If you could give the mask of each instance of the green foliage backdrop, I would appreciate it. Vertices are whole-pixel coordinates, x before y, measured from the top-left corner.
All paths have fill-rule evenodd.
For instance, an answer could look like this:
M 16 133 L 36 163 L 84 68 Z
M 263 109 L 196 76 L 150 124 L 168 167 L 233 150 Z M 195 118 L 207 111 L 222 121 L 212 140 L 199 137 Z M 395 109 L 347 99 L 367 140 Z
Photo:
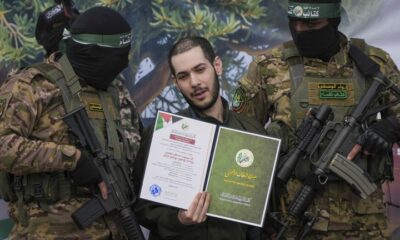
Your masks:
M 158 109 L 175 112 L 184 107 L 185 103 L 171 83 L 166 56 L 169 48 L 180 37 L 190 35 L 200 35 L 209 39 L 216 49 L 218 55 L 223 58 L 225 73 L 222 77 L 221 82 L 224 96 L 230 100 L 230 94 L 233 88 L 246 69 L 251 55 L 255 55 L 289 38 L 287 28 L 286 1 L 278 0 L 152 0 L 145 1 L 139 0 L 75 0 L 76 6 L 81 12 L 95 5 L 112 7 L 122 13 L 130 23 L 133 28 L 134 41 L 130 58 L 130 66 L 124 73 L 128 81 L 128 86 L 139 107 L 145 117 L 152 117 Z M 36 61 L 43 59 L 43 51 L 34 38 L 35 26 L 38 14 L 55 3 L 51 0 L 2 0 L 0 4 L 0 78 L 12 68 L 22 67 Z M 347 11 L 345 22 L 366 20 L 362 13 L 368 12 L 370 18 L 376 11 L 383 0 L 368 0 L 369 4 L 362 4 L 366 0 L 344 0 L 343 5 Z

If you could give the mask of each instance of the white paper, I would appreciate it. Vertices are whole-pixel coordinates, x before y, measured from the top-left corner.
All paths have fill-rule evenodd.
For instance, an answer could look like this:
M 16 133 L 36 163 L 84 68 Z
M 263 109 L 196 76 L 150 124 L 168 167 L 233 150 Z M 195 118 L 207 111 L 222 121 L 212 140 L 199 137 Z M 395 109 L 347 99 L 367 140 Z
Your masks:
M 216 125 L 196 120 L 165 112 L 159 111 L 157 117 L 147 163 L 140 196 L 141 198 L 184 209 L 188 209 L 196 194 L 202 190 L 205 181 L 205 177 L 210 156 Z

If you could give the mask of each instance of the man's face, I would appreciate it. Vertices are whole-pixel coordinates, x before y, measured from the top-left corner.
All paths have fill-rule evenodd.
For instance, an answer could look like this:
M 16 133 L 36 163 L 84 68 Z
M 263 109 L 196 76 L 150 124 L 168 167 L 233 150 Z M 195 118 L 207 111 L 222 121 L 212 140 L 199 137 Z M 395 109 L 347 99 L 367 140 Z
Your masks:
M 216 57 L 212 65 L 204 54 L 201 48 L 198 46 L 172 57 L 171 60 L 172 65 L 175 70 L 175 83 L 189 104 L 191 106 L 200 110 L 206 110 L 212 107 L 215 103 L 219 96 L 219 88 L 218 75 L 222 73 L 222 63 L 218 56 Z
M 290 27 L 296 31 L 297 32 L 304 32 L 309 31 L 322 29 L 324 27 L 328 25 L 328 20 L 326 19 L 310 19 L 308 20 L 290 20 L 289 23 Z
M 301 56 L 312 58 L 318 58 L 324 61 L 328 61 L 331 57 L 339 51 L 339 34 L 336 25 L 325 18 L 315 19 L 298 19 L 290 19 L 289 24 L 290 31 L 294 42 Z

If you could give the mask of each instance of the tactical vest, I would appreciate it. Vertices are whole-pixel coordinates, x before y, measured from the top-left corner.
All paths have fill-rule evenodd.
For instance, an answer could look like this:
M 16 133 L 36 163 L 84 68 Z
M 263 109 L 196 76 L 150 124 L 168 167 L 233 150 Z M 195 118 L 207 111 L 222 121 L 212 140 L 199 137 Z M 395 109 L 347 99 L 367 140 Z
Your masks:
M 329 105 L 333 111 L 330 121 L 336 124 L 340 124 L 343 120 L 345 116 L 350 114 L 353 109 L 358 103 L 368 88 L 371 82 L 363 77 L 354 64 L 344 66 L 338 72 L 337 69 L 330 69 L 337 74 L 333 76 L 329 72 L 330 70 L 327 64 L 317 59 L 302 58 L 298 52 L 293 42 L 284 43 L 283 60 L 288 63 L 291 80 L 290 105 L 291 103 L 291 126 L 295 129 L 299 126 L 310 108 L 317 107 L 323 104 Z M 361 168 L 369 172 L 372 176 L 377 177 L 383 174 L 386 162 L 369 157 L 367 162 L 364 158 L 357 163 Z M 310 170 L 310 166 L 309 159 L 302 159 L 296 166 L 295 173 L 298 178 L 303 179 Z M 351 43 L 369 54 L 370 53 L 364 40 L 358 39 L 351 39 Z M 342 51 L 335 56 L 336 62 L 349 62 L 347 52 Z M 311 161 L 316 161 L 319 157 L 323 148 L 321 148 L 311 157 Z M 361 128 L 351 136 L 355 139 L 363 132 Z M 379 56 L 381 58 L 385 60 L 386 56 Z M 323 147 L 329 142 L 322 143 Z M 307 61 L 305 65 L 303 61 Z M 368 120 L 373 122 L 373 119 Z
M 79 79 L 74 73 L 71 66 L 66 57 L 62 57 L 60 61 L 63 71 L 51 65 L 43 63 L 35 64 L 27 68 L 36 68 L 43 77 L 57 85 L 61 91 L 64 105 L 67 113 L 71 113 L 79 104 L 84 104 L 90 122 L 100 143 L 102 150 L 121 164 L 128 169 L 133 160 L 133 153 L 138 149 L 131 149 L 129 144 L 124 136 L 125 129 L 121 126 L 119 97 L 119 92 L 117 88 L 110 86 L 107 91 L 99 91 L 89 87 L 80 87 Z M 73 185 L 68 175 L 68 172 L 60 172 L 38 173 L 17 177 L 5 172 L 0 172 L 0 190 L 5 200 L 14 202 L 17 201 L 17 206 L 21 207 L 25 203 L 34 201 L 39 203 L 42 209 L 46 210 L 47 206 L 60 200 L 75 197 L 89 196 L 86 189 L 79 188 Z M 72 145 L 79 146 L 79 140 L 71 133 Z M 26 220 L 22 215 L 18 217 L 22 221 Z

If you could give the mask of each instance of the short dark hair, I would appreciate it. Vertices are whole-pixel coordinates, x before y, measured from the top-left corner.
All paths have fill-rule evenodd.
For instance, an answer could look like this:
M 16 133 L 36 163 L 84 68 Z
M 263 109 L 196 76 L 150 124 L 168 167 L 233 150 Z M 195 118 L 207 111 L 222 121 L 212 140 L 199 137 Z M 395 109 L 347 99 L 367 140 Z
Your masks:
M 200 46 L 207 60 L 212 64 L 216 56 L 216 55 L 212 46 L 210 42 L 206 39 L 202 37 L 196 36 L 190 36 L 179 39 L 174 45 L 173 45 L 169 52 L 168 57 L 168 62 L 170 70 L 173 75 L 175 75 L 175 71 L 172 65 L 171 61 L 172 57 L 181 53 L 183 53 L 190 50 L 195 47 Z

